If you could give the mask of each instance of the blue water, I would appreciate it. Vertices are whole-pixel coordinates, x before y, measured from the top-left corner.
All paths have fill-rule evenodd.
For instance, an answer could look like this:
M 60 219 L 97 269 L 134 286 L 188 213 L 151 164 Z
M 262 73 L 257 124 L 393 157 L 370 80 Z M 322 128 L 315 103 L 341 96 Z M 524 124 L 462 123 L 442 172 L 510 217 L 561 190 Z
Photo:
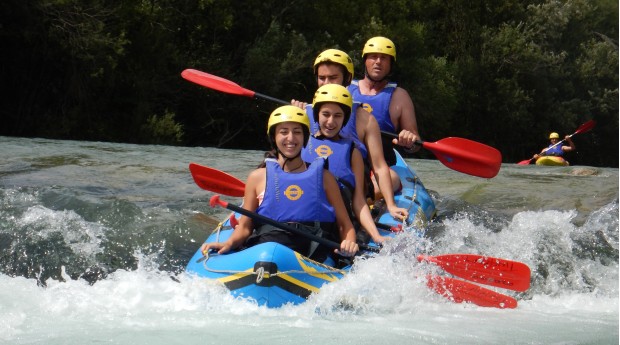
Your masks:
M 263 152 L 0 137 L 0 344 L 189 344 L 300 344 L 609 344 L 618 343 L 618 191 L 618 170 L 609 168 L 520 166 L 505 163 L 497 177 L 489 180 L 456 173 L 435 160 L 408 160 L 437 201 L 438 219 L 427 231 L 431 254 L 477 253 L 525 262 L 532 269 L 532 286 L 526 293 L 502 292 L 518 298 L 519 306 L 511 311 L 450 302 L 425 288 L 423 277 L 429 272 L 442 272 L 415 260 L 412 251 L 414 239 L 403 236 L 396 239 L 397 252 L 357 263 L 355 271 L 342 280 L 329 285 L 305 304 L 273 310 L 232 298 L 224 288 L 212 282 L 189 277 L 182 271 L 188 260 L 226 212 L 207 206 L 212 194 L 195 186 L 186 166 L 192 161 L 228 172 L 242 179 L 259 163 Z

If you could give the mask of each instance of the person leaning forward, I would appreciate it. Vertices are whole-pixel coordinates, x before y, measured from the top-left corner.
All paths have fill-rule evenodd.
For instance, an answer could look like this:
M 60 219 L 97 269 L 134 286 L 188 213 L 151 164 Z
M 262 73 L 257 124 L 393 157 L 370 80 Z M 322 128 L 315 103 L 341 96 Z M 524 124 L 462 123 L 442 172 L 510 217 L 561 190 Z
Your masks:
M 342 129 L 340 134 L 344 137 L 351 138 L 374 173 L 373 183 L 376 197 L 383 197 L 389 213 L 396 219 L 402 219 L 408 217 L 408 211 L 397 206 L 394 200 L 394 191 L 400 189 L 400 179 L 396 173 L 391 174 L 391 170 L 384 157 L 381 135 L 377 121 L 357 103 L 354 102 L 349 121 Z M 346 87 L 351 81 L 354 73 L 352 61 L 347 53 L 337 49 L 328 49 L 318 55 L 313 65 L 314 73 L 319 87 L 330 84 L 338 84 Z M 293 99 L 291 103 L 305 110 L 311 118 L 313 113 L 312 106 L 306 103 Z M 314 120 L 311 126 L 313 134 L 319 130 L 318 124 Z M 390 176 L 395 176 L 394 180 Z
M 377 244 L 383 243 L 387 238 L 380 234 L 374 222 L 369 208 L 364 197 L 364 165 L 362 155 L 351 138 L 345 138 L 340 135 L 340 131 L 348 123 L 353 105 L 350 93 L 344 86 L 337 84 L 327 84 L 320 87 L 316 92 L 312 103 L 313 115 L 313 121 L 318 124 L 319 130 L 311 134 L 310 138 L 302 153 L 302 158 L 306 161 L 312 161 L 318 157 L 325 157 L 328 161 L 328 168 L 337 180 L 341 193 L 354 224 L 359 224 Z

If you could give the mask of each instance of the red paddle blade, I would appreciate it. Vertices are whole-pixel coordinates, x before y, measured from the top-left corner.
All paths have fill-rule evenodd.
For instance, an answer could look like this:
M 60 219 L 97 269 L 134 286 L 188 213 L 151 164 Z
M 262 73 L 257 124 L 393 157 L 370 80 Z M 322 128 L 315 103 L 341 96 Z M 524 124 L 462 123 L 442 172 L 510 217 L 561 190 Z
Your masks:
M 194 163 L 190 163 L 189 168 L 195 182 L 200 188 L 225 195 L 236 197 L 240 197 L 244 196 L 245 188 L 245 183 L 237 178 L 219 170 L 204 166 Z
M 418 255 L 418 261 L 425 261 L 433 263 L 439 266 L 447 272 L 456 276 L 472 281 L 492 286 L 518 291 L 526 291 L 530 286 L 530 278 L 531 272 L 528 266 L 520 262 L 503 259 L 472 254 L 445 254 L 447 255 L 432 256 Z
M 428 276 L 427 286 L 439 294 L 457 303 L 468 302 L 484 307 L 493 307 L 502 309 L 507 308 L 517 308 L 517 302 L 514 298 L 479 286 L 468 282 L 452 278 L 439 276 Z
M 573 135 L 586 132 L 592 129 L 596 125 L 596 121 L 592 120 L 589 121 L 583 124 L 577 129 Z
M 487 178 L 492 178 L 498 174 L 501 164 L 501 153 L 495 148 L 467 139 L 455 137 L 449 137 L 433 143 L 424 142 L 423 147 L 433 152 L 440 161 L 446 166 L 454 170 L 471 175 Z
M 239 85 L 229 80 L 207 73 L 193 69 L 186 69 L 180 74 L 184 79 L 202 86 L 226 93 L 248 97 L 255 97 L 255 92 L 242 87 Z
M 531 163 L 532 159 L 526 159 L 528 160 L 524 160 L 517 163 L 519 165 L 529 165 Z

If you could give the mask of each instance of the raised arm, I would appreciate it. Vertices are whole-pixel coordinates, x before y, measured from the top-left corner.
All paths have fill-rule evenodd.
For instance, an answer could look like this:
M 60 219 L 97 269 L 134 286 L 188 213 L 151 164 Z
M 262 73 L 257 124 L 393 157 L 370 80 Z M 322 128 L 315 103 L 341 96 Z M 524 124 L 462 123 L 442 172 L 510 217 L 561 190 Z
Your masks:
M 570 135 L 566 135 L 568 136 L 565 136 L 565 141 L 570 145 L 568 146 L 562 146 L 562 150 L 565 152 L 570 152 L 576 149 L 574 142 L 572 140 Z

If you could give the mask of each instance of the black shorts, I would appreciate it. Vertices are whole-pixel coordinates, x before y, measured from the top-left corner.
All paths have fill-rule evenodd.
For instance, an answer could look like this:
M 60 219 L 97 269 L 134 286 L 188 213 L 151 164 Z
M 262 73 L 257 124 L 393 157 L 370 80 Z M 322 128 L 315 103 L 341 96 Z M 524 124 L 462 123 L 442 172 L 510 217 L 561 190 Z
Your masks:
M 392 166 L 396 164 L 396 156 L 394 152 L 392 140 L 392 137 L 382 136 L 383 153 L 384 153 L 385 160 L 388 166 Z

